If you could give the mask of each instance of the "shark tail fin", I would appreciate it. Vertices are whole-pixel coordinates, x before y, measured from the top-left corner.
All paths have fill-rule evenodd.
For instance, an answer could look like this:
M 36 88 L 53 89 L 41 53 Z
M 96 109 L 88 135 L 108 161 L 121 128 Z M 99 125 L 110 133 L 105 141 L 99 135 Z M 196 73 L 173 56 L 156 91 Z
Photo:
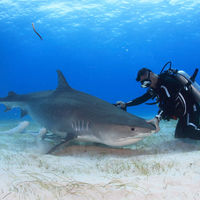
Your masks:
M 57 70 L 58 80 L 58 84 L 57 89 L 68 89 L 66 90 L 71 89 L 72 89 L 67 82 L 63 74 L 60 70 Z

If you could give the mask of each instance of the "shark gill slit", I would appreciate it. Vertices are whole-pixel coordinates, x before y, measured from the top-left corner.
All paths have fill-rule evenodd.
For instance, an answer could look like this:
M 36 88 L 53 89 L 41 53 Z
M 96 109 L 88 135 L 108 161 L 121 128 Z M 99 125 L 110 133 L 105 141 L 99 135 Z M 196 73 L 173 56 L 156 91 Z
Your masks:
M 71 126 L 73 130 L 77 132 L 84 131 L 89 131 L 90 123 L 89 121 L 79 120 L 75 121 L 72 121 Z

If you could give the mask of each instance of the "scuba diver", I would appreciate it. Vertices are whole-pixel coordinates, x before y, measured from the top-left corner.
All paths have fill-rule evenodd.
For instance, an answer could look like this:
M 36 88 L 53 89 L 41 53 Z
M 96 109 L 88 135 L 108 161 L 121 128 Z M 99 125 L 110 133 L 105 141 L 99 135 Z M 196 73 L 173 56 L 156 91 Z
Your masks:
M 121 109 L 126 110 L 127 107 L 141 104 L 147 101 L 147 100 L 156 98 L 157 99 L 155 103 L 149 103 L 149 105 L 158 104 L 159 108 L 158 114 L 156 116 L 160 122 L 161 119 L 166 120 L 174 119 L 178 119 L 178 121 L 175 132 L 175 138 L 188 138 L 200 140 L 200 136 L 200 87 L 195 81 L 196 76 L 198 72 L 197 68 L 194 73 L 191 77 L 183 71 L 179 71 L 171 68 L 171 60 L 164 65 L 164 66 L 160 74 L 158 75 L 152 72 L 150 69 L 144 68 L 138 71 L 136 81 L 140 82 L 142 88 L 148 88 L 147 92 L 143 95 L 131 101 L 126 103 L 122 101 L 117 101 L 115 105 L 119 105 Z M 170 64 L 170 68 L 163 72 L 163 71 L 168 64 Z

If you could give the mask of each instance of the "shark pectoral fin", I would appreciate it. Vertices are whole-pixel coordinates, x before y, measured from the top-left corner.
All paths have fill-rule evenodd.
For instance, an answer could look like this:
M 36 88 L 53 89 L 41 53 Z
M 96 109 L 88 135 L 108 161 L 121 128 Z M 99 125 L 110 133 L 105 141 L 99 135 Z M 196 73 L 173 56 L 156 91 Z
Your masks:
M 76 138 L 77 137 L 73 134 L 68 134 L 66 138 L 64 138 L 64 140 L 53 147 L 47 152 L 47 154 L 51 154 L 52 153 L 57 149 L 60 147 L 62 146 L 60 145 L 67 144 L 72 140 Z
M 26 110 L 22 109 L 21 108 L 21 112 L 20 116 L 21 118 L 28 114 L 28 112 Z

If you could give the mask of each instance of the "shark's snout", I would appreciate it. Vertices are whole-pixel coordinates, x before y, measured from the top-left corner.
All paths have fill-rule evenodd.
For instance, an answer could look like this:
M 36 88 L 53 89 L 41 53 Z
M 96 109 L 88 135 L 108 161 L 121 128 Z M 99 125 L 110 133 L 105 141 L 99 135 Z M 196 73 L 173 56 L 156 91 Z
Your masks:
M 100 128 L 99 134 L 102 141 L 100 142 L 111 146 L 120 146 L 129 145 L 134 143 L 137 142 L 145 137 L 150 135 L 152 133 L 152 129 L 141 126 L 141 127 L 135 125 L 131 126 L 125 125 L 118 125 L 112 124 L 114 125 L 101 125 L 101 130 Z M 103 127 L 105 128 L 102 129 L 102 126 Z

